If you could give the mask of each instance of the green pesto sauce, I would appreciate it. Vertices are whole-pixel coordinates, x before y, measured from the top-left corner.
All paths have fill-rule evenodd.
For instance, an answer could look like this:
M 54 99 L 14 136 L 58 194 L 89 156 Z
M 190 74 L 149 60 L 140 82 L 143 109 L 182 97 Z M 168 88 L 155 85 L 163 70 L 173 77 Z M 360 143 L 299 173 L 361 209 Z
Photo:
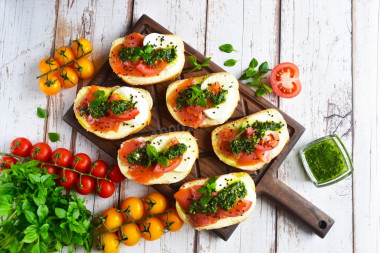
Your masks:
M 311 171 L 318 183 L 321 183 L 329 181 L 335 178 L 340 175 L 347 170 L 347 167 L 343 155 L 338 147 L 334 143 L 332 140 L 327 139 L 311 146 L 305 150 L 304 154 Z

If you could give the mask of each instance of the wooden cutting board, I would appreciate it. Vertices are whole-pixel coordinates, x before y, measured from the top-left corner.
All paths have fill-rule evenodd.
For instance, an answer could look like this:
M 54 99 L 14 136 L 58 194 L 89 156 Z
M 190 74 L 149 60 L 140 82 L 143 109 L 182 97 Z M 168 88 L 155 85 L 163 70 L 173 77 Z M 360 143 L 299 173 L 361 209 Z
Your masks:
M 214 153 L 211 144 L 211 133 L 214 127 L 195 129 L 182 126 L 172 118 L 166 106 L 166 90 L 171 81 L 159 84 L 139 87 L 149 91 L 153 99 L 151 124 L 137 133 L 120 140 L 105 140 L 85 130 L 77 121 L 72 106 L 64 115 L 63 120 L 88 139 L 111 156 L 117 159 L 117 151 L 123 141 L 135 137 L 177 131 L 189 131 L 197 138 L 200 154 L 190 174 L 183 181 L 173 184 L 152 186 L 158 191 L 165 195 L 170 201 L 174 202 L 174 194 L 182 184 L 190 180 L 207 177 L 238 171 L 240 171 L 221 162 Z M 306 129 L 285 113 L 278 109 L 286 120 L 288 127 L 290 139 L 280 154 L 260 170 L 250 173 L 255 182 L 257 195 L 264 195 L 271 199 L 279 206 L 287 210 L 301 220 L 318 235 L 323 238 L 334 223 L 333 219 L 277 179 L 277 170 Z M 256 97 L 250 88 L 239 81 L 240 101 L 230 120 L 231 121 L 262 110 L 276 107 L 265 99 Z M 201 76 L 211 73 L 226 71 L 211 61 L 209 67 L 197 72 L 190 72 L 192 67 L 187 60 L 187 56 L 192 55 L 201 63 L 207 58 L 185 42 L 185 50 L 186 60 L 184 68 L 178 79 Z M 92 85 L 109 87 L 116 86 L 128 86 L 111 70 L 108 60 L 102 67 L 90 83 Z M 135 32 L 146 34 L 154 32 L 164 34 L 172 33 L 147 16 L 143 15 L 129 33 Z M 238 225 L 228 227 L 219 229 L 211 230 L 224 240 L 229 238 Z

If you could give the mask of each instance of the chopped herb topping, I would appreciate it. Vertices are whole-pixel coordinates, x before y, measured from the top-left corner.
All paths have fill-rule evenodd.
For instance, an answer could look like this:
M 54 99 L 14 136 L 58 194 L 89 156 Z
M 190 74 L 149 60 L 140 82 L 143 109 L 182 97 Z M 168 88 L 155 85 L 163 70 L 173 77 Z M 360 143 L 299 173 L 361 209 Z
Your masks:
M 142 59 L 146 64 L 150 66 L 157 62 L 158 61 L 165 61 L 169 63 L 175 60 L 176 56 L 177 56 L 176 51 L 177 50 L 173 47 L 161 49 L 155 49 L 150 45 L 145 45 L 147 46 L 139 47 L 122 47 L 118 53 L 118 58 L 122 61 L 124 62 L 129 61 L 136 61 Z
M 226 95 L 229 91 L 221 88 L 219 93 L 215 93 L 208 88 L 202 90 L 200 84 L 196 84 L 186 89 L 181 90 L 178 94 L 178 98 L 175 101 L 177 109 L 181 109 L 193 105 L 198 105 L 204 107 L 208 107 L 212 108 L 226 101 Z M 206 99 L 209 99 L 210 104 L 207 103 Z

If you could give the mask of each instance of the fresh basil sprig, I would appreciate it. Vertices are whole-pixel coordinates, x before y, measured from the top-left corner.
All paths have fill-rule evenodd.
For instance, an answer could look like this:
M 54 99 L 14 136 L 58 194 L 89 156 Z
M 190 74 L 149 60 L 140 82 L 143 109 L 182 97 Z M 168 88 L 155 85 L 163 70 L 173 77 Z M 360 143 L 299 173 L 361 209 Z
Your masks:
M 210 60 L 211 62 L 211 57 L 206 58 L 204 62 L 202 63 L 198 63 L 197 59 L 193 56 L 189 55 L 191 56 L 188 56 L 189 63 L 193 66 L 192 70 L 189 72 L 192 72 L 196 70 L 200 70 L 204 67 L 208 67 L 209 65 Z
M 254 58 L 253 58 L 250 63 L 248 68 L 247 68 L 239 79 L 240 80 L 247 80 L 246 85 L 258 88 L 255 90 L 256 96 L 261 97 L 267 92 L 265 91 L 272 92 L 273 90 L 263 82 L 264 78 L 263 75 L 267 73 L 271 70 L 269 67 L 268 63 L 266 61 L 261 64 L 260 65 L 256 71 L 256 67 L 258 66 L 258 61 Z
M 158 164 L 166 166 L 169 166 L 169 162 L 168 158 L 158 152 L 156 148 L 153 145 L 147 144 L 147 146 L 146 148 L 149 159 L 148 165 L 145 167 L 149 167 L 152 162 L 153 161 L 157 161 Z
M 211 177 L 207 182 L 207 184 L 199 189 L 198 192 L 204 194 L 206 194 L 201 197 L 200 201 L 202 205 L 203 206 L 207 204 L 211 199 L 211 196 L 212 192 L 216 190 L 216 177 Z
M 236 50 L 235 50 L 231 44 L 224 44 L 225 45 L 221 45 L 219 48 L 220 50 L 227 53 L 231 53 L 233 51 L 239 52 Z

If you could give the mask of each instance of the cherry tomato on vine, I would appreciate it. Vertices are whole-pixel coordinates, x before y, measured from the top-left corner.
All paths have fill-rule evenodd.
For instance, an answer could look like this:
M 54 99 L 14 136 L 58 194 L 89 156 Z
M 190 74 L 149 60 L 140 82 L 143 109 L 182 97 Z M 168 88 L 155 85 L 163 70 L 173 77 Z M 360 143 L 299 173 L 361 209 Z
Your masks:
M 48 174 L 57 174 L 57 167 L 49 165 L 44 165 L 41 167 L 46 168 Z
M 118 165 L 114 165 L 109 171 L 107 177 L 109 179 L 113 182 L 116 183 L 121 183 L 125 178 L 126 177 L 122 174 Z
M 93 76 L 94 72 L 94 66 L 92 61 L 86 58 L 80 58 L 80 59 L 76 61 L 74 65 L 74 69 L 76 73 L 79 77 L 83 79 L 87 79 Z
M 32 147 L 32 143 L 27 139 L 23 137 L 20 137 L 15 139 L 11 142 L 10 149 L 12 154 L 24 157 L 27 157 L 30 153 L 30 151 Z
M 152 217 L 140 223 L 140 231 L 142 236 L 145 240 L 152 241 L 159 239 L 164 233 L 164 225 L 158 218 L 154 217 Z M 149 228 L 149 233 L 145 230 L 148 230 Z
M 58 80 L 57 76 L 53 75 L 47 75 L 42 77 L 41 77 L 39 81 L 39 86 L 42 92 L 49 96 L 54 95 L 55 95 L 60 91 L 61 87 L 62 86 L 60 81 Z
M 118 236 L 114 233 L 105 233 L 101 238 L 101 244 L 102 244 L 104 248 L 101 252 L 104 253 L 115 253 L 119 251 L 120 245 L 118 238 Z
M 111 196 L 112 196 L 115 191 L 115 187 L 114 183 L 108 181 L 103 179 L 99 180 L 98 179 L 97 188 L 97 195 L 103 198 L 107 198 Z
M 70 151 L 64 148 L 57 148 L 52 154 L 52 155 L 51 159 L 53 163 L 63 167 L 68 167 L 71 163 L 72 159 L 72 155 Z
M 9 156 L 3 156 L 0 161 L 0 171 L 2 171 L 4 169 L 10 169 L 12 165 L 17 163 L 17 159 L 13 157 Z
M 301 83 L 299 79 L 299 69 L 295 64 L 286 62 L 287 63 L 282 63 L 276 66 L 272 71 L 270 77 L 270 82 L 274 93 L 281 97 L 286 98 L 292 98 L 298 95 L 302 88 Z
M 60 70 L 59 74 L 62 79 L 62 84 L 64 88 L 70 88 L 76 86 L 78 83 L 79 79 L 76 73 L 72 68 L 68 67 L 65 67 Z
M 134 223 L 129 223 L 131 224 L 124 225 L 119 233 L 119 237 L 122 241 L 123 239 L 123 244 L 127 246 L 133 246 L 137 244 L 140 240 L 141 238 L 141 234 L 138 225 L 137 225 Z
M 109 208 L 103 212 L 101 216 L 104 218 L 105 218 L 105 220 L 103 228 L 105 231 L 114 229 L 115 228 L 121 226 L 123 222 L 123 218 L 121 213 L 115 208 Z M 111 232 L 117 232 L 119 229 L 115 230 Z
M 95 189 L 96 183 L 96 179 L 93 178 L 89 176 L 83 175 L 79 175 L 75 183 L 75 186 L 78 193 L 82 195 L 87 195 L 92 193 Z
M 101 178 L 105 178 L 107 174 L 107 167 L 108 167 L 107 163 L 102 160 L 97 160 L 91 164 L 91 167 L 90 174 L 97 177 Z
M 146 212 L 148 209 L 148 203 L 150 199 L 154 204 L 150 211 L 151 214 L 156 214 L 164 212 L 167 206 L 167 201 L 165 197 L 160 193 L 156 192 L 150 194 L 144 198 L 144 211 Z
M 42 162 L 47 162 L 51 157 L 52 151 L 49 145 L 43 142 L 41 142 L 32 146 L 32 148 L 30 151 L 30 157 L 33 159 L 38 160 Z
M 143 202 L 141 199 L 134 197 L 127 197 L 123 202 L 121 206 L 121 210 L 127 210 L 125 209 L 129 208 L 129 215 L 131 215 L 134 220 L 137 220 L 142 218 L 144 214 L 144 207 Z M 125 212 L 123 212 L 123 217 L 128 221 L 130 221 L 129 217 L 128 219 Z
M 39 68 L 42 74 L 49 72 L 49 71 L 57 68 L 61 66 L 60 65 L 57 60 L 51 57 L 47 57 L 47 58 L 42 59 L 39 65 Z M 51 76 L 52 75 L 58 74 L 58 70 L 51 72 Z
M 161 215 L 160 217 L 161 221 L 166 222 L 169 224 L 172 223 L 170 227 L 170 231 L 174 232 L 180 230 L 182 227 L 184 223 L 180 217 L 179 216 L 177 212 L 174 208 L 170 208 L 165 211 L 171 211 L 170 213 Z
M 58 186 L 59 185 L 67 189 L 72 188 L 74 185 L 78 177 L 78 174 L 74 172 L 69 170 L 65 170 L 61 169 L 58 173 L 58 176 L 61 178 L 57 179 Z M 65 172 L 63 175 L 63 171 Z
M 72 46 L 72 50 L 75 56 L 78 57 L 79 57 L 87 53 L 89 54 L 83 57 L 88 57 L 93 53 L 88 53 L 92 50 L 92 47 L 91 42 L 84 38 L 80 38 L 75 40 L 74 39 Z
M 75 58 L 75 56 L 71 49 L 71 48 L 62 46 L 64 47 L 62 47 L 58 48 L 55 52 L 54 58 L 57 60 L 60 65 L 62 65 L 69 62 L 73 61 Z
M 91 161 L 90 157 L 86 154 L 82 153 L 77 153 L 73 158 L 71 164 L 71 168 L 83 173 L 85 173 L 89 171 L 91 165 Z

